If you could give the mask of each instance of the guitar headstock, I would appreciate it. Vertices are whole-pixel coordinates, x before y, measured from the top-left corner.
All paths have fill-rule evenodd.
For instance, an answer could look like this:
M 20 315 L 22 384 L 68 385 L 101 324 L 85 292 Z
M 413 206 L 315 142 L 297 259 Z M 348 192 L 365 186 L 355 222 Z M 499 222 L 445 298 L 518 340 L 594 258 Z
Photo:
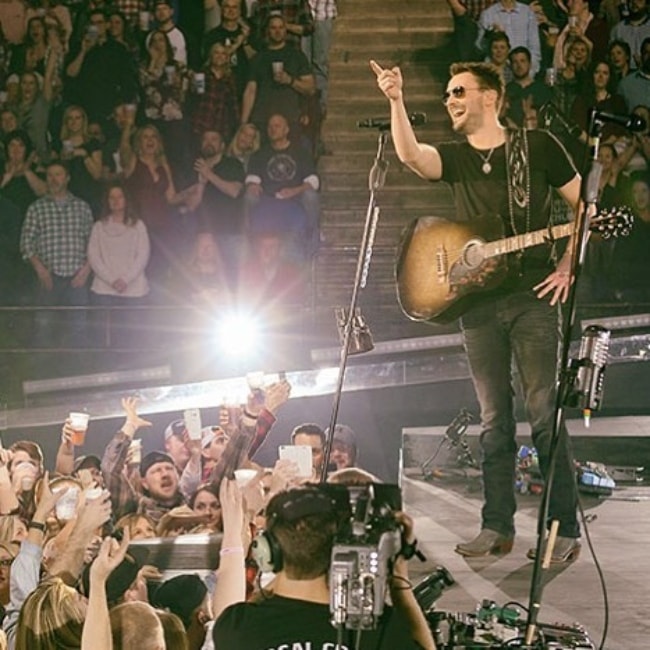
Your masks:
M 626 206 L 621 206 L 611 209 L 603 209 L 594 217 L 590 220 L 589 227 L 590 231 L 600 234 L 603 239 L 608 239 L 612 237 L 626 236 L 630 234 L 634 220 L 634 216 L 630 208 Z

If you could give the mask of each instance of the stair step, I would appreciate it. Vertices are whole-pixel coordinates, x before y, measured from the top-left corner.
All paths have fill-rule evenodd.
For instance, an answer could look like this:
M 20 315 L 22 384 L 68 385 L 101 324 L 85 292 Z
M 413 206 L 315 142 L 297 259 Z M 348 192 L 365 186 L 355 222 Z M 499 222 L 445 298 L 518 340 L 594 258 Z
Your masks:
M 315 303 L 336 344 L 337 336 L 332 313 L 333 306 L 346 305 L 349 301 L 368 204 L 368 176 L 377 150 L 377 133 L 372 129 L 357 129 L 358 120 L 389 115 L 389 104 L 378 89 L 368 61 L 375 58 L 381 65 L 400 65 L 404 78 L 409 112 L 426 112 L 429 121 L 415 132 L 424 143 L 454 140 L 446 112 L 439 102 L 448 78 L 453 27 L 448 3 L 425 0 L 405 0 L 394 5 L 379 4 L 374 0 L 339 0 L 340 15 L 336 22 L 330 57 L 330 83 L 327 114 L 322 133 L 328 154 L 319 158 L 319 173 L 322 185 L 321 228 L 326 241 L 315 262 Z M 390 142 L 385 153 L 389 166 L 385 186 L 377 196 L 380 213 L 367 287 L 360 293 L 360 304 L 369 323 L 374 318 L 383 333 L 390 331 L 394 337 L 432 333 L 430 326 L 410 321 L 401 312 L 395 296 L 394 259 L 402 231 L 412 218 L 426 215 L 453 217 L 453 206 L 449 189 L 444 183 L 426 183 L 400 163 Z

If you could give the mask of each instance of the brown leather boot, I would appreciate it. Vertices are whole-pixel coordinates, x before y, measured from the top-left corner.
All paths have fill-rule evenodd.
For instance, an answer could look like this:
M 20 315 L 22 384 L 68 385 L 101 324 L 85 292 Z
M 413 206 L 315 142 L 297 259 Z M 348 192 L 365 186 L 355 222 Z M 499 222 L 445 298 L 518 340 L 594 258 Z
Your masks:
M 514 540 L 514 536 L 505 536 L 495 531 L 488 529 L 482 529 L 476 538 L 468 542 L 456 545 L 455 551 L 461 555 L 467 557 L 481 557 L 491 555 L 500 555 L 509 553 L 512 549 Z
M 551 564 L 559 564 L 568 563 L 577 560 L 580 553 L 581 545 L 576 538 L 557 536 L 551 557 Z M 530 548 L 526 554 L 529 559 L 534 560 L 536 556 L 536 548 Z M 542 551 L 544 556 L 545 544 Z

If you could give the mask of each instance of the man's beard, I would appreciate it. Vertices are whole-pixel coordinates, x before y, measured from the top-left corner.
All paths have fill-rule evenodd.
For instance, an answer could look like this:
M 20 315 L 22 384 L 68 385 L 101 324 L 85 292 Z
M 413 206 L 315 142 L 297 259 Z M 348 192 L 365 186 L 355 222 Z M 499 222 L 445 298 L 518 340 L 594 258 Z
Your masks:
M 213 157 L 217 155 L 216 151 L 212 145 L 207 145 L 201 149 L 201 154 L 203 158 L 208 159 Z

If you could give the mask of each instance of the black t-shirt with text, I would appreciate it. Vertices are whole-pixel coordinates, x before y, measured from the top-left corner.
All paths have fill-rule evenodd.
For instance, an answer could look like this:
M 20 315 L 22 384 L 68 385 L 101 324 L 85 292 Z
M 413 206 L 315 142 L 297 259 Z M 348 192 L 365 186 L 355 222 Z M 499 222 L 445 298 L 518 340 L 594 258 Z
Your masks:
M 213 629 L 215 648 L 221 650 L 354 650 L 356 641 L 349 631 L 344 632 L 343 643 L 337 647 L 337 631 L 330 622 L 329 605 L 308 602 L 276 596 L 253 603 L 240 603 L 227 608 L 217 620 Z M 375 630 L 362 632 L 360 650 L 415 650 L 421 647 L 412 639 L 405 618 L 396 610 L 386 605 L 379 627 Z

